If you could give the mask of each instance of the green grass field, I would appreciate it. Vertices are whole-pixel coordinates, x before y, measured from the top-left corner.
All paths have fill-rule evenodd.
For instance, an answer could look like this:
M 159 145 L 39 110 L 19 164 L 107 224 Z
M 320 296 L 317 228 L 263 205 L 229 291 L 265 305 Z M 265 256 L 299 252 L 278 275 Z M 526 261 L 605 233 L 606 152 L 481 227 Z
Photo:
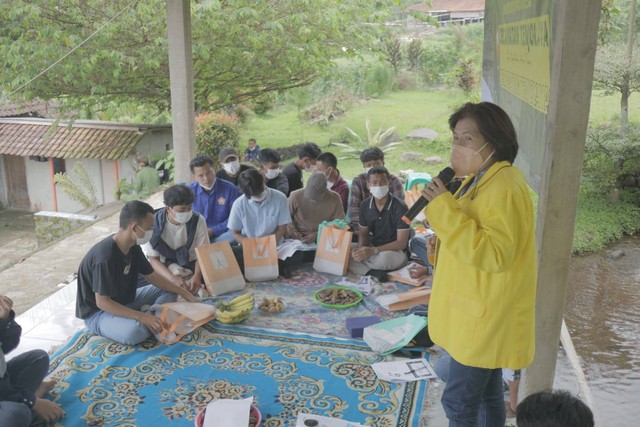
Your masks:
M 422 162 L 400 162 L 399 157 L 402 152 L 413 151 L 424 153 L 424 157 L 435 155 L 442 157 L 444 163 L 448 163 L 450 134 L 447 123 L 448 117 L 454 109 L 469 99 L 460 90 L 434 90 L 432 91 L 406 91 L 394 92 L 380 99 L 372 99 L 356 105 L 343 116 L 325 126 L 310 124 L 299 119 L 297 108 L 290 106 L 281 107 L 270 111 L 265 115 L 252 118 L 241 130 L 241 140 L 244 145 L 248 138 L 256 138 L 261 147 L 275 148 L 292 146 L 307 141 L 316 142 L 323 150 L 332 152 L 339 157 L 344 156 L 338 146 L 330 146 L 330 139 L 346 132 L 345 128 L 349 127 L 361 135 L 365 135 L 365 120 L 369 119 L 373 130 L 395 126 L 398 134 L 404 143 L 395 150 L 387 155 L 386 164 L 393 173 L 410 169 L 436 174 L 445 165 L 427 165 Z M 595 91 L 592 97 L 590 121 L 594 123 L 610 120 L 614 115 L 619 114 L 619 97 L 603 95 L 601 91 Z M 409 131 L 422 127 L 433 129 L 439 133 L 439 137 L 434 141 L 407 140 L 405 136 Z M 362 171 L 362 165 L 358 160 L 339 160 L 339 168 L 344 178 L 351 179 Z M 630 121 L 640 122 L 640 95 L 634 93 L 630 100 Z M 283 166 L 287 163 L 292 159 L 284 159 Z

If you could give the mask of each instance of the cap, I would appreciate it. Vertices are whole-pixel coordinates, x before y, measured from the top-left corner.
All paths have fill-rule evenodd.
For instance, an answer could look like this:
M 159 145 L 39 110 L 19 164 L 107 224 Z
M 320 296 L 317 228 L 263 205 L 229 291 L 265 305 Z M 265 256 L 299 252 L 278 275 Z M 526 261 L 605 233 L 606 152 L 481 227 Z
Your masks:
M 326 176 L 322 173 L 313 173 L 309 178 L 306 186 L 304 190 L 304 196 L 309 199 L 316 202 L 323 200 L 327 191 L 327 181 Z
M 219 158 L 220 162 L 225 163 L 228 158 L 234 156 L 239 158 L 238 153 L 236 149 L 232 147 L 225 147 L 220 150 L 219 154 Z

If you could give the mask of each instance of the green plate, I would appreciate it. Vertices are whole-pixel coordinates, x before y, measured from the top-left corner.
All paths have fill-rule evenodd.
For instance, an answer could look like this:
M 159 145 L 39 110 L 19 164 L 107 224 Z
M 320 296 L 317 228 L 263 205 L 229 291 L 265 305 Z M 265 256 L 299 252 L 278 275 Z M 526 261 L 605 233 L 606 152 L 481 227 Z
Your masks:
M 315 291 L 313 298 L 316 302 L 321 305 L 328 308 L 339 309 L 344 309 L 352 307 L 358 304 L 362 301 L 363 297 L 362 293 L 355 289 L 346 286 L 336 285 L 331 285 Z M 334 289 L 343 289 L 351 291 L 355 293 L 359 297 L 356 301 L 349 304 L 330 304 L 322 302 L 318 299 L 318 294 L 323 291 L 328 290 L 332 290 Z

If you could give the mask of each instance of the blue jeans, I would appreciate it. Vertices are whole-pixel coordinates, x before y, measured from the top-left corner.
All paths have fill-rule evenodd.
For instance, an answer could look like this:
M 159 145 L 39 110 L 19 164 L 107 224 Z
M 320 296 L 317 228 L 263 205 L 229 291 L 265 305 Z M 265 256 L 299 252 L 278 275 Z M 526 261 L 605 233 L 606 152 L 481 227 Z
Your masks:
M 432 266 L 428 259 L 427 250 L 427 241 L 425 237 L 418 236 L 413 238 L 409 242 L 409 247 L 411 251 L 415 254 L 417 258 L 423 262 L 425 266 Z
M 144 341 L 152 335 L 151 331 L 143 324 L 136 320 L 119 316 L 100 310 L 85 320 L 85 324 L 89 330 L 95 334 L 103 336 L 120 343 L 127 345 L 136 345 Z M 177 295 L 162 290 L 153 285 L 147 285 L 137 289 L 136 296 L 133 302 L 127 305 L 128 308 L 139 311 L 143 305 L 161 304 L 176 301 Z
M 34 392 L 35 392 L 42 382 L 48 372 L 49 366 L 49 358 L 47 353 L 42 350 L 33 350 L 17 356 L 7 362 L 7 370 L 8 378 L 2 380 L 7 381 L 14 386 Z M 0 426 L 23 427 L 28 427 L 31 423 L 33 415 L 31 409 L 24 403 L 4 401 L 0 401 Z
M 444 410 L 449 421 L 449 427 L 504 427 L 506 419 L 502 383 L 502 369 L 488 369 L 465 366 L 449 356 L 450 360 L 446 384 L 441 400 Z

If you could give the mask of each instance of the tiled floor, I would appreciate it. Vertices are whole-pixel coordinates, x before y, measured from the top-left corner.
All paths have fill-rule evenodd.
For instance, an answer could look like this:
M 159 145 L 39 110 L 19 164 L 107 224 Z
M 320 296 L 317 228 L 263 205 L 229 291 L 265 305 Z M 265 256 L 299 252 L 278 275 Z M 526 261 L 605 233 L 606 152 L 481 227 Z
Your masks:
M 22 335 L 19 347 L 7 355 L 9 359 L 27 351 L 35 349 L 41 349 L 47 351 L 55 350 L 63 344 L 80 329 L 84 328 L 84 322 L 75 317 L 76 281 L 74 280 L 67 284 L 61 284 L 60 290 L 16 318 L 16 322 L 22 326 Z

